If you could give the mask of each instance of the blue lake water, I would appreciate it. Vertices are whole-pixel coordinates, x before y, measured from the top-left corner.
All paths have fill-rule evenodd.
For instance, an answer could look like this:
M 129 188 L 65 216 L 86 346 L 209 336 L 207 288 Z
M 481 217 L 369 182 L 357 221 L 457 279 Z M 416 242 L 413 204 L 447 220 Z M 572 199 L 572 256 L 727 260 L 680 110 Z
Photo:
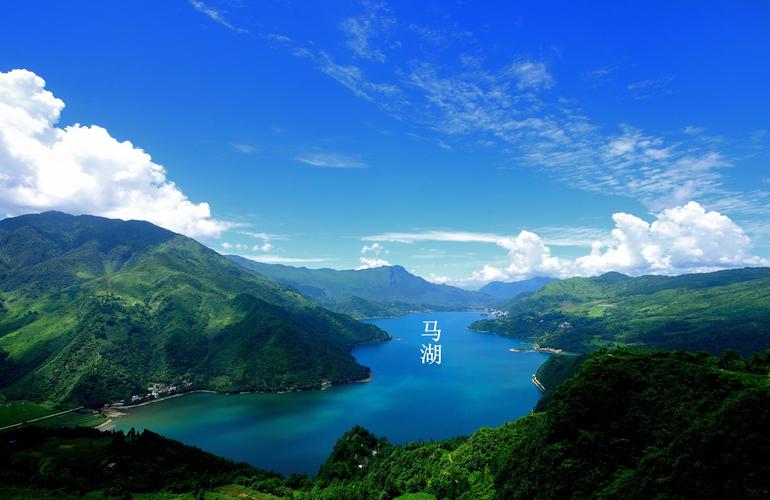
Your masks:
M 358 346 L 352 351 L 358 362 L 373 369 L 371 382 L 336 386 L 328 390 L 279 394 L 251 394 L 227 395 L 196 393 L 133 409 L 113 423 L 116 429 L 145 428 L 228 458 L 284 473 L 301 472 L 315 474 L 341 435 L 357 423 L 397 444 L 417 440 L 438 439 L 469 434 L 481 426 L 495 426 L 528 414 L 541 395 L 531 380 L 531 376 L 549 355 L 537 352 L 511 352 L 509 348 L 523 346 L 517 340 L 471 332 L 466 327 L 481 316 L 477 313 L 461 312 L 414 313 L 396 318 L 370 320 L 394 337 L 392 341 Z M 422 365 L 419 348 L 429 340 L 421 335 L 424 321 L 437 320 L 441 331 L 442 365 Z

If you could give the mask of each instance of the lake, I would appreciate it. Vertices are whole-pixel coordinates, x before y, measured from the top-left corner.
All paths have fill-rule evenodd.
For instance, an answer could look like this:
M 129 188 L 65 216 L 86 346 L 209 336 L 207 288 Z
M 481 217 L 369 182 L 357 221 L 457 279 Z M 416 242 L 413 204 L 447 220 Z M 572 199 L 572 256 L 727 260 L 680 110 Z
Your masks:
M 196 393 L 136 408 L 114 422 L 115 429 L 144 428 L 228 458 L 284 473 L 301 472 L 315 474 L 341 435 L 357 423 L 395 443 L 443 438 L 469 434 L 481 426 L 495 426 L 528 414 L 541 395 L 530 377 L 549 355 L 538 352 L 510 352 L 510 348 L 524 346 L 518 340 L 472 332 L 466 328 L 482 315 L 469 312 L 412 313 L 402 317 L 370 320 L 394 337 L 392 341 L 358 346 L 352 351 L 358 362 L 373 369 L 371 382 L 336 386 L 327 390 L 278 394 L 250 394 L 228 395 Z M 423 321 L 437 320 L 441 331 L 442 361 L 440 365 L 422 365 L 419 347 L 431 341 L 420 335 L 424 329 Z

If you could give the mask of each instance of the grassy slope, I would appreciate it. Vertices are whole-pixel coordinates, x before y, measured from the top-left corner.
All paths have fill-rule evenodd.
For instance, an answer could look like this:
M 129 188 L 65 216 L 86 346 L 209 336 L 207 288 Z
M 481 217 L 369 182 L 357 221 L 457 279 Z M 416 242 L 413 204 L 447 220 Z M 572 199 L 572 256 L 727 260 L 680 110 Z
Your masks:
M 595 278 L 577 278 L 552 282 L 539 292 L 514 301 L 509 305 L 510 317 L 476 323 L 475 327 L 514 336 L 534 337 L 543 345 L 581 352 L 614 345 L 640 345 L 673 349 L 706 350 L 715 353 L 727 348 L 735 349 L 747 355 L 770 347 L 770 268 L 733 270 L 673 277 L 650 276 L 631 278 L 614 273 Z
M 295 289 L 316 302 L 356 317 L 369 317 L 399 314 L 418 309 L 461 309 L 485 305 L 494 301 L 493 297 L 477 292 L 473 292 L 446 285 L 435 284 L 413 275 L 400 266 L 387 266 L 370 269 L 355 270 L 310 269 L 282 265 L 258 263 L 238 256 L 228 256 L 229 259 L 246 269 Z
M 358 426 L 341 437 L 315 479 L 299 476 L 281 478 L 230 463 L 210 462 L 214 458 L 150 434 L 148 445 L 130 447 L 138 438 L 123 439 L 122 474 L 109 476 L 102 467 L 82 467 L 82 463 L 103 465 L 114 460 L 114 433 L 91 440 L 104 440 L 89 450 L 85 441 L 67 441 L 61 431 L 50 431 L 43 440 L 11 445 L 5 433 L 0 441 L 0 457 L 8 457 L 0 469 L 0 485 L 17 487 L 32 478 L 36 484 L 63 488 L 65 492 L 96 490 L 147 492 L 160 480 L 164 491 L 189 492 L 201 487 L 221 493 L 225 489 L 249 495 L 262 491 L 279 497 L 345 499 L 392 498 L 407 494 L 407 498 L 626 498 L 766 498 L 770 493 L 770 377 L 770 353 L 754 357 L 750 363 L 729 354 L 718 358 L 697 354 L 633 350 L 616 350 L 593 353 L 563 385 L 556 389 L 546 410 L 495 428 L 483 428 L 468 437 L 425 443 L 393 445 Z M 49 457 L 41 466 L 40 456 Z
M 150 382 L 193 382 L 193 386 L 224 390 L 265 390 L 318 387 L 323 379 L 341 382 L 367 377 L 368 370 L 355 362 L 348 350 L 356 342 L 388 338 L 381 330 L 326 310 L 264 278 L 253 275 L 192 240 L 145 223 L 115 221 L 93 217 L 73 217 L 62 214 L 43 214 L 0 221 L 0 302 L 0 373 L 4 391 L 10 398 L 94 405 L 111 398 L 124 398 L 143 391 Z

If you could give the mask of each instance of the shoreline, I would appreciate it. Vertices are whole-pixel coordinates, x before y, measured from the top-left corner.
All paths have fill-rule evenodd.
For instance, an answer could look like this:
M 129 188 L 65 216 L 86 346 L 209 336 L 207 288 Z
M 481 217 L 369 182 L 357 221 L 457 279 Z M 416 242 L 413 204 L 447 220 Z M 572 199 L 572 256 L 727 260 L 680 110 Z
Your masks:
M 121 417 L 125 416 L 132 409 L 196 393 L 206 393 L 227 396 L 253 394 L 282 394 L 302 392 L 323 391 L 327 390 L 335 386 L 351 384 L 359 384 L 371 382 L 374 378 L 370 373 L 366 378 L 336 384 L 332 383 L 327 386 L 322 385 L 320 388 L 306 389 L 298 389 L 279 391 L 264 391 L 260 390 L 233 392 L 226 392 L 204 389 L 198 389 L 179 393 L 154 399 L 133 405 L 110 407 L 103 411 L 108 416 L 106 421 L 94 427 L 99 430 L 111 430 L 106 427 L 113 423 Z

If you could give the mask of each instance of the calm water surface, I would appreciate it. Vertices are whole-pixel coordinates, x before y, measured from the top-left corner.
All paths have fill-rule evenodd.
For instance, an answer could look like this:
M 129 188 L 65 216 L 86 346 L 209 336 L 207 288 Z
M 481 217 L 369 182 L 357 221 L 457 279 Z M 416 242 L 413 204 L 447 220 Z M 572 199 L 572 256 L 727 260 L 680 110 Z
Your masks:
M 466 327 L 481 316 L 476 312 L 413 313 L 397 318 L 370 320 L 394 337 L 393 341 L 359 346 L 352 351 L 359 363 L 372 368 L 373 381 L 334 387 L 328 390 L 296 393 L 224 395 L 197 393 L 137 408 L 115 421 L 115 429 L 145 428 L 228 458 L 284 473 L 301 472 L 315 474 L 339 437 L 354 425 L 359 424 L 395 443 L 417 440 L 438 439 L 471 433 L 480 426 L 494 426 L 527 414 L 538 400 L 539 392 L 529 379 L 548 356 L 538 352 L 510 352 L 509 348 L 523 346 L 517 340 L 470 332 Z M 442 365 L 425 366 L 420 363 L 420 345 L 428 342 L 420 335 L 424 320 L 437 320 L 441 329 Z

